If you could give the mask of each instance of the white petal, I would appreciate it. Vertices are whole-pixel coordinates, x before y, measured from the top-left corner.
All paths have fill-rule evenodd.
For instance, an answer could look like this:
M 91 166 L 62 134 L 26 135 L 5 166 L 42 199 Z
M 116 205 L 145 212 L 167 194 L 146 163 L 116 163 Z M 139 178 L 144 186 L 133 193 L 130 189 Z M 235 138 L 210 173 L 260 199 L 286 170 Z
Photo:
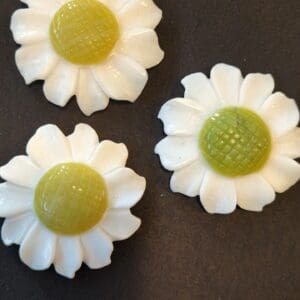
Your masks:
M 280 138 L 276 140 L 274 146 L 273 144 L 274 149 L 274 153 L 278 153 L 289 157 L 294 159 L 300 157 L 300 128 L 296 126 L 293 130 L 286 134 L 280 137 Z
M 200 151 L 198 147 L 198 143 L 197 138 L 193 136 L 189 137 L 167 136 L 158 143 L 155 148 L 155 153 L 160 156 L 161 164 L 168 170 L 177 170 L 184 167 L 188 165 L 199 158 Z
M 16 51 L 15 59 L 18 68 L 26 83 L 29 84 L 36 80 L 42 80 L 46 79 L 48 75 L 52 72 L 56 65 L 58 61 L 58 57 L 52 49 L 51 45 L 46 41 L 42 42 L 28 45 L 24 45 Z
M 31 228 L 25 237 L 21 244 L 19 251 L 20 256 L 21 260 L 33 270 L 44 270 L 50 267 L 54 259 L 56 246 L 56 235 L 48 230 L 37 221 Z
M 265 179 L 272 185 L 276 192 L 281 193 L 287 190 L 297 182 L 300 178 L 300 165 L 295 161 L 287 157 L 279 155 L 275 155 L 270 158 L 265 167 L 261 172 Z
M 97 111 L 104 110 L 108 106 L 109 102 L 109 98 L 103 91 L 99 85 L 95 80 L 90 70 L 81 69 L 79 75 L 77 90 L 77 101 L 80 108 L 83 113 L 88 116 L 92 114 Z
M 5 219 L 1 230 L 1 236 L 4 243 L 4 244 L 8 246 L 14 244 L 21 244 L 22 241 L 24 237 L 27 233 L 31 226 L 35 220 L 35 216 L 31 213 L 33 212 L 29 212 L 15 217 Z
M 44 93 L 49 102 L 62 107 L 66 105 L 69 100 L 76 92 L 79 70 L 78 66 L 69 63 L 61 59 L 54 69 L 46 79 L 43 87 Z
M 49 124 L 40 127 L 35 134 L 29 141 L 26 148 L 26 151 L 33 161 L 43 168 L 47 168 L 59 163 L 71 161 L 72 157 L 70 147 L 68 140 L 60 130 L 57 126 Z
M 126 145 L 122 143 L 118 144 L 111 141 L 106 140 L 101 142 L 97 147 L 92 156 L 89 162 L 89 164 L 101 174 L 106 174 L 104 173 L 110 172 L 117 168 L 124 167 L 128 158 L 128 151 Z
M 201 185 L 206 169 L 199 159 L 193 163 L 179 170 L 175 171 L 171 178 L 170 187 L 173 192 L 180 193 L 190 197 L 194 197 L 199 195 Z
M 212 213 L 227 214 L 232 212 L 235 210 L 237 201 L 236 196 L 236 192 L 233 179 L 223 177 L 217 174 L 212 171 L 207 171 L 204 177 L 203 182 L 200 189 L 200 199 L 202 204 L 207 212 Z
M 241 88 L 240 101 L 240 105 L 247 107 L 251 109 L 256 110 L 260 108 L 265 101 L 272 93 L 274 89 L 275 85 L 272 75 L 268 74 L 263 74 L 258 73 L 254 74 L 250 74 L 246 76 L 242 84 Z
M 40 169 L 35 165 L 29 157 L 25 156 L 17 156 L 12 159 L 5 165 L 0 168 L 0 176 L 5 180 L 17 185 L 22 185 L 20 186 L 35 188 L 36 185 L 42 174 Z
M 126 31 L 123 35 L 120 41 L 120 45 L 118 50 L 125 55 L 127 55 L 138 62 L 141 65 L 146 68 L 150 68 L 155 66 L 161 62 L 164 56 L 164 52 L 160 48 L 157 35 L 154 30 L 146 28 L 133 28 L 133 29 Z
M 203 73 L 195 73 L 187 76 L 181 81 L 185 89 L 184 97 L 189 99 L 193 99 L 199 103 L 201 107 L 208 111 L 213 111 L 220 107 L 222 103 L 217 97 L 211 83 Z
M 76 271 L 81 267 L 83 256 L 81 243 L 79 237 L 70 237 L 64 236 L 66 237 L 59 237 L 57 243 L 55 257 L 54 261 L 54 265 L 56 272 L 68 278 L 74 278 Z
M 114 12 L 118 13 L 118 11 L 129 1 L 127 0 L 101 0 L 101 4 L 102 3 L 108 7 Z
M 271 185 L 261 176 L 256 174 L 245 176 L 236 179 L 235 184 L 237 196 L 237 202 L 240 207 L 246 210 L 253 211 L 258 211 L 256 212 L 262 211 L 264 206 L 271 203 L 275 200 L 275 192 Z
M 24 3 L 27 4 L 29 8 L 33 8 L 39 10 L 43 12 L 47 12 L 48 13 L 52 16 L 65 1 L 65 0 L 24 0 L 20 0 Z
M 109 60 L 102 64 L 94 67 L 93 72 L 95 78 L 98 83 L 105 93 L 111 98 L 115 100 L 125 100 L 133 102 L 138 98 L 144 88 L 146 83 L 148 79 L 148 75 L 145 69 L 140 65 L 136 62 L 130 58 L 122 55 L 113 55 Z
M 140 200 L 144 193 L 146 186 L 146 182 L 145 178 L 138 175 L 132 170 L 128 168 L 120 168 L 106 175 L 104 178 L 107 184 L 109 200 L 109 204 L 111 208 L 129 208 L 133 206 Z
M 10 28 L 12 30 L 15 41 L 20 44 L 33 43 L 38 41 L 45 40 L 49 38 L 49 32 L 50 18 L 47 13 L 42 13 L 37 10 L 31 9 L 19 9 L 12 15 Z
M 217 64 L 212 68 L 211 73 L 211 80 L 219 98 L 224 104 L 229 106 L 232 105 L 234 106 L 238 104 L 239 100 L 240 87 L 242 82 L 242 78 L 241 71 L 236 67 L 224 64 Z
M 163 105 L 159 113 L 158 118 L 161 119 L 164 124 L 164 130 L 166 134 L 171 135 L 193 135 L 198 134 L 202 124 L 206 117 L 201 108 L 194 100 L 192 100 L 181 98 L 177 98 L 170 100 Z
M 264 119 L 266 123 L 270 126 L 273 136 L 277 137 L 285 134 L 296 127 L 299 122 L 299 111 L 296 102 L 292 99 L 287 98 L 283 93 L 277 92 L 269 97 L 266 101 L 261 108 L 260 113 Z
M 110 235 L 113 241 L 123 240 L 128 238 L 134 234 L 137 231 L 141 224 L 141 220 L 138 218 L 132 215 L 129 209 L 115 209 L 113 210 L 108 210 L 104 217 L 101 221 L 100 225 L 103 230 Z
M 93 152 L 96 148 L 99 142 L 99 139 L 97 134 L 93 128 L 86 124 L 77 124 L 74 131 L 70 136 L 69 134 L 68 138 L 72 153 L 73 160 L 76 161 L 83 162 L 87 162 Z
M 113 250 L 113 245 L 109 237 L 99 228 L 95 227 L 95 228 L 86 233 L 81 236 L 81 240 L 83 245 L 84 253 L 84 262 L 92 269 L 96 269 L 104 267 L 111 263 L 111 254 Z
M 129 0 L 127 4 L 119 11 L 119 16 L 121 27 L 125 28 L 140 27 L 152 28 L 153 29 L 158 25 L 162 17 L 162 11 L 156 6 L 152 0 Z
M 0 217 L 4 218 L 14 216 L 18 214 L 23 213 L 31 209 L 34 195 L 32 190 L 20 187 L 7 183 L 0 183 Z

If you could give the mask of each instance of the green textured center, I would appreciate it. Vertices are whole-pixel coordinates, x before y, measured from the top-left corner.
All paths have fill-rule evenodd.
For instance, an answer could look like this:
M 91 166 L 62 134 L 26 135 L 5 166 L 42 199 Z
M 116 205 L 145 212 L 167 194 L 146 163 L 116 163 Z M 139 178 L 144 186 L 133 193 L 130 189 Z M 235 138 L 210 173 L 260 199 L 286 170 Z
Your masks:
M 271 136 L 268 128 L 262 119 L 255 113 L 245 108 L 233 107 L 228 107 L 217 112 L 206 121 L 199 135 L 199 142 L 201 151 L 204 157 L 212 168 L 223 175 L 233 177 L 246 175 L 259 170 L 265 163 L 270 155 L 271 147 Z
M 107 195 L 107 191 L 105 182 L 101 175 L 86 165 L 78 163 L 64 163 L 55 166 L 48 171 L 40 180 L 35 191 L 34 206 L 36 214 L 42 223 L 49 229 L 59 234 L 70 235 L 80 234 L 88 230 L 97 224 L 106 210 L 108 204 Z
M 67 60 L 75 64 L 80 64 L 85 65 L 98 63 L 106 59 L 114 47 L 120 36 L 119 26 L 115 16 L 105 5 L 96 0 L 72 0 L 61 7 L 55 15 L 50 26 L 50 38 L 53 46 L 58 53 Z

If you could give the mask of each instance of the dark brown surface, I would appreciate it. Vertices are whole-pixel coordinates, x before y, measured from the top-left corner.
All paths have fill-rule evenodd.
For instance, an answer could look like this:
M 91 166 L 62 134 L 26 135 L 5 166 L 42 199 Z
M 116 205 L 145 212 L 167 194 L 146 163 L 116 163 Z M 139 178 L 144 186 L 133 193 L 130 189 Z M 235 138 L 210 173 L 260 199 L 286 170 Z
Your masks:
M 92 271 L 85 266 L 78 272 L 75 280 L 71 281 L 56 275 L 53 269 L 43 272 L 34 272 L 21 263 L 18 256 L 17 247 L 6 247 L 0 243 L 0 299 L 189 299 L 300 299 L 300 203 L 299 198 L 300 184 L 282 195 L 278 195 L 276 201 L 261 213 L 251 213 L 239 209 L 229 216 L 212 216 L 205 213 L 196 198 L 190 199 L 178 194 L 172 194 L 168 189 L 170 174 L 161 168 L 158 159 L 153 153 L 154 146 L 163 135 L 162 127 L 156 116 L 161 105 L 170 98 L 183 95 L 180 79 L 191 72 L 200 71 L 207 73 L 216 62 L 225 62 L 239 66 L 244 74 L 257 71 L 273 73 L 276 81 L 276 90 L 283 91 L 291 97 L 300 99 L 300 0 L 238 0 L 156 0 L 157 4 L 163 9 L 164 17 L 158 29 L 161 44 L 166 53 L 166 57 L 162 64 L 151 70 L 148 84 L 139 100 L 134 104 L 111 103 L 106 111 L 98 113 L 89 118 L 83 116 L 74 101 L 62 109 L 48 103 L 43 95 L 41 82 L 26 87 L 15 66 L 13 53 L 17 47 L 12 38 L 9 28 L 10 14 L 20 6 L 19 1 L 0 0 L 0 53 L 1 61 L 0 92 L 0 137 L 1 143 L 0 164 L 4 164 L 15 155 L 24 153 L 27 141 L 39 126 L 48 122 L 57 124 L 67 135 L 78 122 L 85 122 L 93 126 L 102 137 L 126 143 L 130 151 L 129 166 L 147 178 L 148 187 L 144 198 L 134 209 L 134 213 L 143 219 L 142 227 L 134 237 L 127 241 L 116 243 L 111 265 L 102 270 Z

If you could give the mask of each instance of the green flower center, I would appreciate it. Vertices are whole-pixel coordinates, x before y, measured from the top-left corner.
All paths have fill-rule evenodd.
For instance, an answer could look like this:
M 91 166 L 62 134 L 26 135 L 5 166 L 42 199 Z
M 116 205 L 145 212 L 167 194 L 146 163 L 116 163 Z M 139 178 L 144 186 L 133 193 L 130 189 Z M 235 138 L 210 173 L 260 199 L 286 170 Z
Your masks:
M 246 175 L 259 170 L 266 163 L 271 151 L 271 136 L 268 128 L 262 119 L 256 113 L 244 108 L 232 107 L 228 107 L 217 112 L 206 121 L 199 135 L 199 143 L 201 151 L 205 159 L 214 170 L 223 175 L 233 177 Z
M 57 53 L 72 63 L 86 65 L 99 63 L 108 57 L 119 38 L 120 34 L 118 22 L 112 12 L 103 4 L 96 0 L 72 0 L 64 5 L 58 10 L 53 19 L 50 28 L 50 38 L 53 46 Z
M 106 184 L 101 175 L 86 165 L 78 163 L 65 163 L 54 166 L 40 179 L 35 191 L 34 204 L 35 211 L 40 221 L 49 229 L 59 234 L 68 235 L 74 235 L 82 233 L 90 229 L 98 223 L 106 210 L 108 205 Z

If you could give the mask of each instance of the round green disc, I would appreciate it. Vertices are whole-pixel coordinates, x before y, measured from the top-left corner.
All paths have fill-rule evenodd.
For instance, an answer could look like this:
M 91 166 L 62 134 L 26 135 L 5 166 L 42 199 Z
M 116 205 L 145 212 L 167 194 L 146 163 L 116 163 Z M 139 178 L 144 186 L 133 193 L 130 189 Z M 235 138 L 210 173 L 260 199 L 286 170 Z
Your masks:
M 233 177 L 246 175 L 259 170 L 265 163 L 270 155 L 271 147 L 271 136 L 268 128 L 260 116 L 248 109 L 236 107 L 228 107 L 217 112 L 206 121 L 199 135 L 199 143 L 201 151 L 205 159 L 214 170 L 223 175 Z
M 68 235 L 73 235 L 82 233 L 90 229 L 98 223 L 106 210 L 108 204 L 107 195 L 107 191 L 105 182 L 101 175 L 86 165 L 78 163 L 65 163 L 54 166 L 40 179 L 35 191 L 34 204 L 35 211 L 40 221 L 49 229 L 59 234 Z
M 114 47 L 119 38 L 120 34 L 118 22 L 113 13 L 103 4 L 96 0 L 72 0 L 63 5 L 56 13 L 51 23 L 50 30 L 50 38 L 53 46 L 57 53 L 72 63 L 85 65 L 98 63 L 106 59 Z

